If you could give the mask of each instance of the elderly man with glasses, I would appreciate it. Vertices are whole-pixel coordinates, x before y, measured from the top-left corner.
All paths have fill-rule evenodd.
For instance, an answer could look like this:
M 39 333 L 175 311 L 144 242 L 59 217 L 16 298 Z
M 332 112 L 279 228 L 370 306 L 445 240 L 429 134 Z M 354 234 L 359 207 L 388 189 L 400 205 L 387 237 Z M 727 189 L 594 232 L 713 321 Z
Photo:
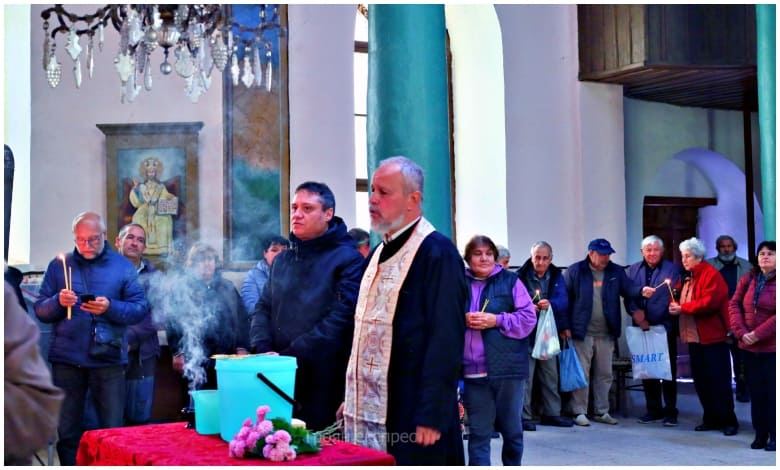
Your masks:
M 110 248 L 105 239 L 106 227 L 101 215 L 93 212 L 83 212 L 74 219 L 72 226 L 76 246 L 72 252 L 58 256 L 50 262 L 44 274 L 39 297 L 34 306 L 36 315 L 41 322 L 53 324 L 48 360 L 51 364 L 54 385 L 64 390 L 66 394 L 60 417 L 57 448 L 61 465 L 75 465 L 76 454 L 83 429 L 82 419 L 87 391 L 91 392 L 97 407 L 100 428 L 122 426 L 125 401 L 125 368 L 128 362 L 127 326 L 141 322 L 149 309 L 142 287 L 137 280 L 136 268 L 126 258 Z

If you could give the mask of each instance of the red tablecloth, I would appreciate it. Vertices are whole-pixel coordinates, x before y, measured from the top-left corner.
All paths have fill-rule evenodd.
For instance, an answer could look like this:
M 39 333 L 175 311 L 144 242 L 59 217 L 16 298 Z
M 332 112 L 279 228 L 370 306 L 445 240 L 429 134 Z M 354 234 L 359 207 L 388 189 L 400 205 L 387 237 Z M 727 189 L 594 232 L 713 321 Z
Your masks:
M 103 429 L 85 432 L 80 442 L 76 461 L 77 465 L 142 465 L 175 466 L 203 465 L 214 466 L 243 465 L 297 465 L 301 466 L 320 465 L 334 466 L 351 465 L 395 465 L 394 458 L 388 454 L 341 441 L 331 441 L 323 443 L 322 450 L 315 454 L 303 454 L 291 462 L 278 463 L 258 458 L 235 459 L 228 456 L 228 444 L 217 435 L 200 435 L 193 429 L 185 429 L 185 422 Z

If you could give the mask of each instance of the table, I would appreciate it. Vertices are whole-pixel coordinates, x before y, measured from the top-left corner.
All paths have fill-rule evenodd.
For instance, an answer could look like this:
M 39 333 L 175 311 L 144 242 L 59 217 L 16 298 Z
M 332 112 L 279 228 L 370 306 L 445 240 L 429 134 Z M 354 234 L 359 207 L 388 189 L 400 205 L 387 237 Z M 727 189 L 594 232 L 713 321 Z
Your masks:
M 218 435 L 200 435 L 195 430 L 185 428 L 186 422 L 171 423 L 102 429 L 84 432 L 80 443 L 76 460 L 76 465 L 136 465 L 181 466 L 199 465 L 218 466 L 241 465 L 245 466 L 278 465 L 308 466 L 313 465 L 341 466 L 348 465 L 395 465 L 395 459 L 389 454 L 341 441 L 330 441 L 323 443 L 321 452 L 314 454 L 303 454 L 291 462 L 273 462 L 258 458 L 235 459 L 228 456 L 228 444 Z

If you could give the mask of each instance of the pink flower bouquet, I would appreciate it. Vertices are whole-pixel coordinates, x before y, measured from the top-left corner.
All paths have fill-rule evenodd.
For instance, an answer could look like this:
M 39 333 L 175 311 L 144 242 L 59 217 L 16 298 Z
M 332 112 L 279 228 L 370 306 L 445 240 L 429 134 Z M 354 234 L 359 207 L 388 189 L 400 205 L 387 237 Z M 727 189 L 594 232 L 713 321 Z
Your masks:
M 251 418 L 247 418 L 240 429 L 229 444 L 229 456 L 234 458 L 261 457 L 275 462 L 290 461 L 295 460 L 297 455 L 303 453 L 317 453 L 320 449 L 319 437 L 300 427 L 294 427 L 288 422 L 279 418 L 268 420 L 264 418 L 270 410 L 270 406 L 262 405 L 256 410 L 257 418 L 253 425 Z

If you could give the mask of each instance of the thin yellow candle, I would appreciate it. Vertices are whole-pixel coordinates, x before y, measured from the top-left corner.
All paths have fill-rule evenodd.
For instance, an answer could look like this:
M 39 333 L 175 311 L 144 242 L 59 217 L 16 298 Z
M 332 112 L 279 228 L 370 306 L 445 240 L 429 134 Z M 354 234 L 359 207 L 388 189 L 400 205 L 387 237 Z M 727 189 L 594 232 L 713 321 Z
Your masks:
M 64 281 L 66 290 L 71 290 L 72 270 L 67 266 L 65 257 L 62 253 L 60 256 L 63 265 Z M 70 320 L 72 316 L 72 307 L 68 305 L 67 310 L 67 319 Z
M 671 300 L 674 300 L 674 295 L 670 285 L 671 283 L 670 279 L 665 279 L 664 283 L 666 284 L 669 290 L 670 294 Z
M 485 301 L 482 307 L 481 312 L 484 312 L 489 302 L 489 299 L 485 299 Z
M 535 294 L 533 298 L 532 297 L 532 301 L 536 299 L 540 299 L 540 291 L 538 288 L 536 291 L 535 289 Z

